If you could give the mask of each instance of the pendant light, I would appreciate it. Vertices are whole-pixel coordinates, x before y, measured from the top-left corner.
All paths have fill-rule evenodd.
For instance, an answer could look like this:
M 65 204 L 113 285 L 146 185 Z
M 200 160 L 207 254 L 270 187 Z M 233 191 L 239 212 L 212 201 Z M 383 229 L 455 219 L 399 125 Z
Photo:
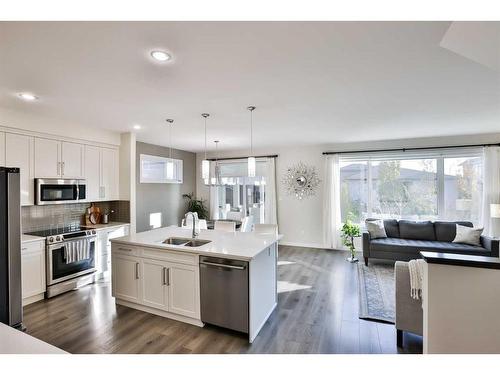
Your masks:
M 253 111 L 254 111 L 256 107 L 254 106 L 250 106 L 246 108 L 250 111 L 250 154 L 248 158 L 248 177 L 255 177 L 256 173 L 256 160 L 254 156 L 253 155 Z
M 169 159 L 167 160 L 166 167 L 166 176 L 168 180 L 173 180 L 174 178 L 174 163 L 172 157 L 172 128 L 174 120 L 172 119 L 166 119 L 166 121 L 169 125 Z
M 215 186 L 219 186 L 223 183 L 221 183 L 221 178 L 220 167 L 218 164 L 218 146 L 219 140 L 214 140 L 216 152 L 215 150 L 215 160 L 214 177 L 211 178 L 211 185 Z
M 204 159 L 202 162 L 202 178 L 205 182 L 205 184 L 209 184 L 208 183 L 210 175 L 210 164 L 207 158 L 207 119 L 210 115 L 207 113 L 203 113 L 201 114 L 204 119 L 204 130 L 205 134 L 204 145 L 205 150 Z

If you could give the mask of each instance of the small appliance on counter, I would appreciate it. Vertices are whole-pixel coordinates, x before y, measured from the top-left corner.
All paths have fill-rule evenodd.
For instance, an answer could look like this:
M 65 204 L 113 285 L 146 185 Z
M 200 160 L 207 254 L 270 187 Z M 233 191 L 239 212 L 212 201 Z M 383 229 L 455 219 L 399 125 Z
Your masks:
M 109 222 L 109 216 L 113 213 L 115 212 L 112 210 L 109 212 L 104 212 L 106 213 L 102 214 L 101 221 L 102 224 L 108 224 Z
M 20 213 L 21 209 L 20 200 L 20 172 L 19 168 L 14 168 L 0 167 L 0 322 L 18 329 L 23 329 L 22 321 L 23 317 L 22 298 L 21 255 L 21 248 Z

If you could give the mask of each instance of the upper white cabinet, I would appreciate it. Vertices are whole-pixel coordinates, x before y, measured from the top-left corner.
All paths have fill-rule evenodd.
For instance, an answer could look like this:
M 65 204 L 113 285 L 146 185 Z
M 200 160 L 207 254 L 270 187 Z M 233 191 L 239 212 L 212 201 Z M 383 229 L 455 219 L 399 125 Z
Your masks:
M 34 205 L 34 185 L 33 181 L 34 175 L 34 160 L 33 156 L 34 150 L 34 138 L 30 136 L 17 134 L 5 133 L 5 163 L 10 167 L 16 167 L 20 168 L 21 205 Z
M 61 174 L 60 147 L 62 142 L 56 140 L 41 138 L 35 138 L 35 177 L 40 178 L 60 178 Z
M 5 163 L 5 133 L 1 132 L 0 133 L 0 166 L 6 166 Z
M 84 146 L 80 144 L 49 139 L 41 138 L 35 138 L 35 177 L 40 178 L 83 178 L 84 173 L 83 166 L 83 162 Z
M 85 178 L 87 182 L 87 199 L 92 201 L 105 200 L 115 200 L 119 199 L 119 154 L 118 150 L 91 146 L 85 146 Z
M 70 142 L 61 142 L 61 176 L 67 178 L 82 178 L 84 175 L 84 171 L 83 167 L 84 163 L 84 145 Z
M 101 199 L 100 192 L 101 191 L 100 174 L 101 167 L 100 166 L 100 147 L 86 145 L 84 155 L 84 162 L 85 166 L 84 168 L 86 183 L 87 200 L 94 201 Z
M 100 157 L 100 198 L 106 200 L 114 200 L 119 198 L 119 155 L 118 150 L 103 148 L 101 148 Z

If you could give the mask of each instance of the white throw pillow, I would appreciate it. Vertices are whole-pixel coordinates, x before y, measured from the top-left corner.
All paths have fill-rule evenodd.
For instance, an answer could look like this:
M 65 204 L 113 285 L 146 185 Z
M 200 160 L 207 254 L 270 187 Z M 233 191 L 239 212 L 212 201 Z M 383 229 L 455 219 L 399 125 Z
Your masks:
M 387 236 L 384 225 L 383 220 L 367 220 L 365 223 L 371 239 L 382 238 L 387 238 Z
M 453 241 L 455 243 L 461 243 L 468 244 L 476 246 L 481 246 L 480 237 L 483 231 L 483 228 L 473 228 L 456 224 L 456 235 Z

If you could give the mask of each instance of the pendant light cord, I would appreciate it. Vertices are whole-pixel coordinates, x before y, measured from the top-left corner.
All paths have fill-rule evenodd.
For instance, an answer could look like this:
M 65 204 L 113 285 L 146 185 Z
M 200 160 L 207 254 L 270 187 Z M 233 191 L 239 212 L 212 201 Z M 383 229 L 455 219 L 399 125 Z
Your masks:
M 172 119 L 168 119 L 166 120 L 169 124 L 169 158 L 172 159 L 172 128 L 174 120 Z
M 250 156 L 253 156 L 253 111 L 254 111 L 256 107 L 254 106 L 250 106 L 246 109 L 250 111 Z

